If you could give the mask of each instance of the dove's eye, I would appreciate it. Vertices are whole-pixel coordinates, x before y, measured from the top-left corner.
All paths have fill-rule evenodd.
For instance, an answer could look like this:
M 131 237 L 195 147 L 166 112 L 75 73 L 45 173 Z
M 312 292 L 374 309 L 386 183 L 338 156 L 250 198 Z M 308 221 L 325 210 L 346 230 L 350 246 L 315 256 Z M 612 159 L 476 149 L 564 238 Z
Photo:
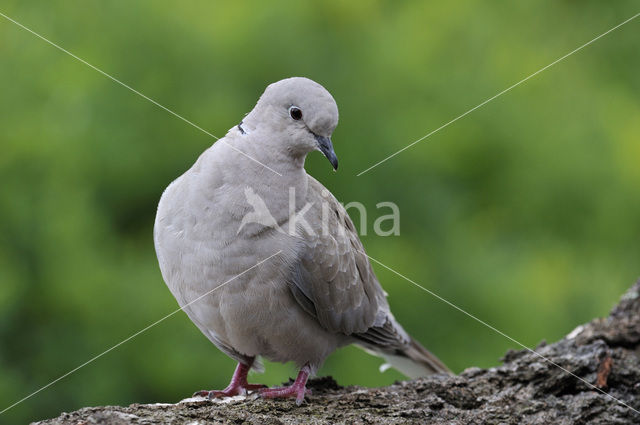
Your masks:
M 302 112 L 299 108 L 295 106 L 291 106 L 289 109 L 289 113 L 292 119 L 296 120 L 300 120 L 302 117 Z

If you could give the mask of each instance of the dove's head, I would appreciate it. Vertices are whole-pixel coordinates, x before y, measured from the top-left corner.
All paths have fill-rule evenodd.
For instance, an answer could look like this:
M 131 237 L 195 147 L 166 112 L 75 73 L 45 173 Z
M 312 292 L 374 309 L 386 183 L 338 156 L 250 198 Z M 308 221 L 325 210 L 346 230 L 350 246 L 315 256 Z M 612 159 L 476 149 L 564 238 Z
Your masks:
M 254 108 L 243 121 L 255 129 L 261 127 L 274 137 L 269 138 L 271 143 L 276 143 L 284 146 L 277 147 L 286 149 L 293 156 L 302 157 L 314 150 L 320 150 L 331 163 L 335 170 L 339 164 L 331 142 L 331 136 L 338 122 L 338 109 L 335 101 L 329 92 L 321 85 L 309 79 L 300 77 L 295 77 L 279 81 L 268 86 Z

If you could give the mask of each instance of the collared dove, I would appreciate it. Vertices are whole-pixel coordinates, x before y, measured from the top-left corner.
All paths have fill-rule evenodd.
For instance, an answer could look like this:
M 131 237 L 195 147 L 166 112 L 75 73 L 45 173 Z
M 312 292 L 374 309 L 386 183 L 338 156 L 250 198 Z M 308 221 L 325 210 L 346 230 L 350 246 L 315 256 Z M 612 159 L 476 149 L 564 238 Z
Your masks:
M 316 372 L 328 355 L 338 348 L 352 343 L 386 359 L 391 365 L 410 377 L 451 372 L 443 363 L 408 335 L 391 314 L 385 293 L 376 278 L 353 225 L 344 208 L 324 186 L 305 172 L 304 164 L 307 153 L 320 150 L 337 170 L 338 162 L 330 138 L 338 122 L 338 108 L 331 94 L 319 84 L 306 78 L 290 78 L 269 85 L 251 112 L 222 139 L 206 150 L 189 170 L 169 185 L 161 197 L 154 228 L 154 241 L 163 278 L 180 305 L 195 324 L 218 348 L 239 363 L 228 387 L 220 391 L 202 391 L 195 393 L 209 398 L 233 396 L 257 389 L 264 398 L 295 397 L 298 405 L 304 400 L 307 377 Z M 294 362 L 300 369 L 297 379 L 289 387 L 271 388 L 247 383 L 248 369 L 260 367 L 259 356 L 277 362 Z

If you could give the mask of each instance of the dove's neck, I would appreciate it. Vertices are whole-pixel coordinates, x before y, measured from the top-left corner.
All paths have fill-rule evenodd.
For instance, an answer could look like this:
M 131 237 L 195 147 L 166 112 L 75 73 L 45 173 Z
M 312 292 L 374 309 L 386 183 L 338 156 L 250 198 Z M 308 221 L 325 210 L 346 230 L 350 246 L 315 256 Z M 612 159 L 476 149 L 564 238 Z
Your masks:
M 254 165 L 258 165 L 278 177 L 288 176 L 294 178 L 300 178 L 306 174 L 304 168 L 307 152 L 299 152 L 291 149 L 292 144 L 283 139 L 290 136 L 286 134 L 276 134 L 259 128 L 255 129 L 250 127 L 250 124 L 242 123 L 242 131 L 238 127 L 237 132 L 229 142 L 232 146 L 242 153 L 246 160 L 252 161 Z
M 277 143 L 262 133 L 260 129 L 253 129 L 243 124 L 244 134 L 237 128 L 232 128 L 224 139 L 216 143 L 205 156 L 202 160 L 208 163 L 207 169 L 213 173 L 223 172 L 225 188 L 234 187 L 233 192 L 243 193 L 248 188 L 265 202 L 268 209 L 273 212 L 275 219 L 279 222 L 289 216 L 290 208 L 297 210 L 303 208 L 306 201 L 308 186 L 308 176 L 304 168 L 305 155 L 294 155 L 285 149 L 279 149 L 285 144 Z M 285 215 L 280 217 L 280 212 Z

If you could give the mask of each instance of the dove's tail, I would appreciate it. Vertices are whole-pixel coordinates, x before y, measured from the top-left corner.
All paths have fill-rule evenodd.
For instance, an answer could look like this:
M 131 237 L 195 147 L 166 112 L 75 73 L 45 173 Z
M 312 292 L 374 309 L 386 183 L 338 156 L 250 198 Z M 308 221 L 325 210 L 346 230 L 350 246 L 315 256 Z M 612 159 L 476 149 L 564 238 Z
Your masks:
M 355 343 L 371 354 L 385 359 L 387 363 L 380 366 L 380 371 L 383 372 L 392 367 L 412 379 L 438 373 L 452 374 L 451 370 L 439 359 L 409 335 L 395 319 L 389 314 L 383 325 L 369 328 L 366 332 L 353 335 L 359 340 Z
M 388 353 L 376 353 L 388 362 L 379 368 L 383 371 L 390 367 L 393 367 L 408 377 L 413 379 L 437 373 L 452 374 L 452 371 L 439 359 L 415 340 L 411 338 L 410 343 L 405 347 L 392 354 Z
M 366 343 L 360 342 L 359 345 L 366 351 L 373 355 L 383 358 L 387 362 L 380 366 L 380 371 L 383 372 L 390 368 L 394 368 L 409 378 L 413 379 L 438 373 L 449 374 L 453 372 L 439 359 L 415 340 L 409 336 L 410 342 L 399 347 L 397 345 L 392 349 L 387 346 L 383 348 L 379 345 L 375 345 L 368 341 Z

